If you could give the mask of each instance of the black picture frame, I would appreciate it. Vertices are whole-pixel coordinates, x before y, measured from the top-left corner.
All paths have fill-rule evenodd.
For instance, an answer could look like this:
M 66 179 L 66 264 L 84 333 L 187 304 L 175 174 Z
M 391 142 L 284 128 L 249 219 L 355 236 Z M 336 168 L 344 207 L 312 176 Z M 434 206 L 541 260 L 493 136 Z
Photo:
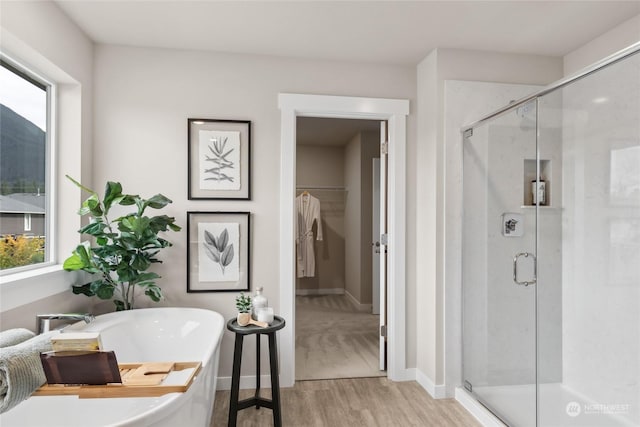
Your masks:
M 188 200 L 251 200 L 251 121 L 243 120 L 232 120 L 189 118 L 187 122 L 188 126 Z
M 210 292 L 249 292 L 251 287 L 250 266 L 251 212 L 221 212 L 187 211 L 187 293 Z M 230 251 L 233 259 L 228 259 Z

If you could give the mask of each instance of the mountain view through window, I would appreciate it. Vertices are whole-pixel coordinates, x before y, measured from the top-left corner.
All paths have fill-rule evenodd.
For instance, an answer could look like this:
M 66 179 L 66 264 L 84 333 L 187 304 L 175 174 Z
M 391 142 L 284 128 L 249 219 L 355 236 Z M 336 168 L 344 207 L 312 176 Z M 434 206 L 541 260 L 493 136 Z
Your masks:
M 46 182 L 47 174 L 47 119 L 48 113 L 47 86 L 32 78 L 27 74 L 3 61 L 0 65 L 0 271 L 44 262 L 46 258 L 47 206 Z

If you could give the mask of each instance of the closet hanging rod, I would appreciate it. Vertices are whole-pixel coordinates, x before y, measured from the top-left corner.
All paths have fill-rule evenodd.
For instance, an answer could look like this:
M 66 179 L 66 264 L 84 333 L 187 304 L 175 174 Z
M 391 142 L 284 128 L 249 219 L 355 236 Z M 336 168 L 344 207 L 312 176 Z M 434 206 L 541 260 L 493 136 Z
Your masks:
M 346 191 L 346 188 L 343 186 L 302 186 L 300 185 L 295 187 L 298 190 L 319 190 L 338 191 Z

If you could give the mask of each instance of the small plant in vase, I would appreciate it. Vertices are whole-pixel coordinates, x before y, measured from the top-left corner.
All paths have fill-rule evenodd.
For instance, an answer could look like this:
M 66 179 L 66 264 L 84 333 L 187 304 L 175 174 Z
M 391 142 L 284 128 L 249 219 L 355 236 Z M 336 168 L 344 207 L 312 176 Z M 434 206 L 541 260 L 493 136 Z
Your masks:
M 252 305 L 251 297 L 242 293 L 236 297 L 235 301 L 238 312 L 237 317 L 237 321 L 240 326 L 244 326 L 248 324 L 251 320 L 251 315 L 250 313 Z

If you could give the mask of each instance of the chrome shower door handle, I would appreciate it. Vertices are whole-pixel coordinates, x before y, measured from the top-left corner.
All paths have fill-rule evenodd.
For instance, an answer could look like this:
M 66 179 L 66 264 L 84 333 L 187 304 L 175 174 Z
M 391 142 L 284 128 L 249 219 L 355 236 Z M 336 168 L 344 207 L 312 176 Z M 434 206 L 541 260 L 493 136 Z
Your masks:
M 521 252 L 514 256 L 513 261 L 513 281 L 518 285 L 528 286 L 536 283 L 537 279 L 537 259 L 535 255 L 531 253 L 527 252 Z M 519 281 L 517 275 L 517 270 L 518 260 L 521 256 L 526 258 L 531 257 L 533 260 L 533 278 L 529 281 Z

